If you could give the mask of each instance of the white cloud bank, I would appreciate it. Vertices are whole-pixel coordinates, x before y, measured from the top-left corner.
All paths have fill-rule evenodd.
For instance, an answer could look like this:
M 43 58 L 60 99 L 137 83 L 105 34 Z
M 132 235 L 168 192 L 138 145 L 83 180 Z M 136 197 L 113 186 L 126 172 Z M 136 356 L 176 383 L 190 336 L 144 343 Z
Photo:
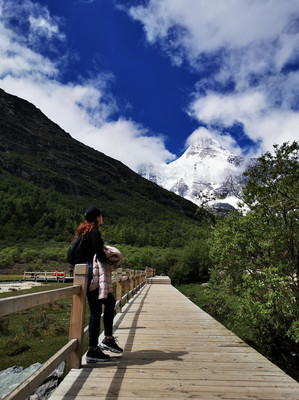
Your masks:
M 63 46 L 65 35 L 60 31 L 60 20 L 49 15 L 48 9 L 29 0 L 0 0 L 0 85 L 5 91 L 25 99 L 34 104 L 53 121 L 78 140 L 122 162 L 136 171 L 139 164 L 146 162 L 162 163 L 170 160 L 175 157 L 165 148 L 163 136 L 153 135 L 143 127 L 131 121 L 120 119 L 112 122 L 108 119 L 117 108 L 116 101 L 110 97 L 105 84 L 111 80 L 111 76 L 103 75 L 77 83 L 62 84 L 60 80 L 60 70 L 63 66 L 64 59 L 57 50 L 58 45 Z M 51 60 L 42 54 L 42 46 L 47 46 L 53 52 L 54 56 Z
M 200 78 L 193 94 L 193 100 L 189 106 L 189 114 L 196 118 L 199 123 L 207 127 L 212 135 L 218 136 L 236 123 L 243 125 L 245 134 L 254 142 L 260 145 L 259 151 L 271 150 L 274 143 L 281 144 L 286 141 L 299 140 L 299 70 L 299 0 L 212 0 L 149 0 L 146 4 L 130 8 L 128 12 L 132 18 L 142 23 L 149 44 L 158 43 L 176 65 L 188 65 Z M 237 149 L 235 141 L 231 139 L 231 150 Z M 219 129 L 217 134 L 215 126 Z M 190 143 L 190 137 L 186 143 Z
M 260 146 L 258 151 L 272 150 L 273 143 L 280 143 L 299 139 L 299 71 L 293 66 L 299 63 L 299 0 L 201 0 L 149 0 L 143 4 L 127 10 L 132 18 L 142 23 L 147 40 L 152 45 L 159 43 L 162 50 L 167 53 L 174 64 L 190 68 L 198 77 L 198 84 L 193 88 L 192 99 L 187 110 L 190 116 L 198 120 L 199 127 L 186 141 L 187 146 L 200 135 L 209 134 L 230 150 L 238 153 L 242 152 L 240 145 L 227 131 L 236 123 L 243 126 L 245 135 Z M 117 100 L 110 97 L 106 84 L 114 77 L 102 75 L 76 83 L 61 84 L 61 72 L 69 55 L 66 50 L 66 38 L 61 29 L 63 22 L 49 14 L 48 9 L 30 0 L 0 0 L 0 85 L 4 90 L 30 101 L 75 138 L 137 170 L 140 163 L 160 164 L 171 160 L 174 156 L 166 149 L 163 136 L 155 135 L 133 121 L 122 119 L 111 121 L 111 117 L 117 109 Z M 51 59 L 47 58 L 42 50 L 46 46 L 51 53 Z M 124 2 L 118 1 L 122 8 Z

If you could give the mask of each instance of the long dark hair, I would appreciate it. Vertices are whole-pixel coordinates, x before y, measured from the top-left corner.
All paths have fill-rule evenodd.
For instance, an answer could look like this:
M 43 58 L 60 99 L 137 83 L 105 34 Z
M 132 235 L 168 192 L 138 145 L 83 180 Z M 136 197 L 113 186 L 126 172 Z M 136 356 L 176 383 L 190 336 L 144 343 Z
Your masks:
M 80 237 L 78 236 L 83 235 L 84 238 L 87 238 L 90 233 L 92 229 L 100 227 L 99 226 L 97 220 L 91 222 L 87 222 L 86 220 L 83 222 L 78 226 L 75 238 Z

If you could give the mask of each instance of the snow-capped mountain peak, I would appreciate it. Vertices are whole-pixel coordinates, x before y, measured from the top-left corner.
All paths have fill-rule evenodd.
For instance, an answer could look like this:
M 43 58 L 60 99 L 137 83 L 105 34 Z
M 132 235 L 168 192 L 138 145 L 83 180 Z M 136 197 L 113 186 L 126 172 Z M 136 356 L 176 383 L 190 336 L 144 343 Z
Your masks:
M 209 195 L 218 197 L 217 203 L 225 203 L 229 206 L 236 207 L 238 200 L 238 194 L 240 194 L 245 183 L 243 172 L 253 160 L 245 157 L 234 154 L 222 147 L 216 140 L 209 138 L 202 138 L 190 145 L 181 157 L 169 164 L 165 164 L 160 166 L 150 165 L 143 166 L 139 172 L 142 176 L 175 193 L 197 204 L 201 204 L 198 194 L 202 192 Z
M 187 156 L 194 155 L 200 155 L 204 156 L 208 150 L 208 152 L 210 155 L 219 153 L 221 151 L 228 151 L 221 147 L 220 145 L 217 141 L 211 138 L 202 138 L 204 139 L 199 139 L 195 142 L 189 146 L 185 153 L 186 153 Z

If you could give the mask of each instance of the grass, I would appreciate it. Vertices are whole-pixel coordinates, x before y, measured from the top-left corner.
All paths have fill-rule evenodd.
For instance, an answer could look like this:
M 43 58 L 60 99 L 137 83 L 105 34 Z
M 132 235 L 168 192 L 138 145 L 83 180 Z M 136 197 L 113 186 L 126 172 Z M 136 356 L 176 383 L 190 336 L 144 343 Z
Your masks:
M 13 281 L 19 281 L 24 279 L 24 275 L 16 274 L 12 274 L 14 275 L 0 275 L 0 282 Z

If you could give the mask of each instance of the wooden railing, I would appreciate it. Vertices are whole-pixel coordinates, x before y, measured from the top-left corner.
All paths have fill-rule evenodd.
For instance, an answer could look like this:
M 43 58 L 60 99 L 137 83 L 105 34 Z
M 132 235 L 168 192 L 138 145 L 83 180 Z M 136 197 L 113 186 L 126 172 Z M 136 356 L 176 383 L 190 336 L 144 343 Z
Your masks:
M 67 277 L 67 275 L 65 271 L 42 271 L 44 272 L 36 271 L 24 271 L 24 281 L 30 280 L 31 281 L 39 281 L 37 280 L 48 282 L 48 280 L 51 281 L 61 281 L 65 282 L 65 278 L 71 279 Z
M 74 276 L 74 281 L 72 286 L 38 293 L 23 295 L 0 299 L 0 318 L 14 313 L 26 310 L 30 308 L 60 300 L 71 296 L 73 297 L 70 321 L 69 342 L 40 367 L 34 374 L 6 396 L 4 400 L 23 400 L 30 396 L 55 368 L 59 366 L 61 362 L 67 359 L 67 372 L 73 368 L 80 368 L 81 366 L 83 343 L 85 337 L 88 333 L 88 326 L 84 328 L 86 301 L 86 294 L 88 278 L 88 265 L 84 264 L 75 265 Z M 148 268 L 144 271 L 123 269 L 119 268 L 113 276 L 113 282 L 116 282 L 116 313 L 121 311 L 124 303 L 128 302 L 131 297 L 138 292 L 145 283 L 147 277 L 151 277 L 155 275 L 155 270 Z

